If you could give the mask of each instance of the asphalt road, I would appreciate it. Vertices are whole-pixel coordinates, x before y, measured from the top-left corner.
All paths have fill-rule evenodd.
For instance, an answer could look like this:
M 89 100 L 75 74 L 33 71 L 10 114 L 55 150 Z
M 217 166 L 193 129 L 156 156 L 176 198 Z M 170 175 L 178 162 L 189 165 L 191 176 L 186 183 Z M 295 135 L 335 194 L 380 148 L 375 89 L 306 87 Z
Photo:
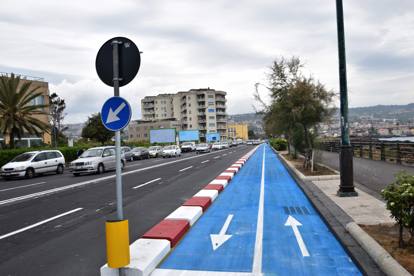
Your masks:
M 114 171 L 99 175 L 88 175 L 76 177 L 66 171 L 64 175 L 46 175 L 27 180 L 0 181 L 0 275 L 99 275 L 99 269 L 106 261 L 104 224 L 106 220 L 115 219 L 116 213 Z M 235 148 L 199 155 L 188 153 L 179 158 L 141 160 L 129 163 L 123 173 L 124 213 L 130 224 L 130 242 L 136 240 L 146 231 L 165 217 L 198 191 L 217 175 L 252 148 L 248 146 L 240 146 Z

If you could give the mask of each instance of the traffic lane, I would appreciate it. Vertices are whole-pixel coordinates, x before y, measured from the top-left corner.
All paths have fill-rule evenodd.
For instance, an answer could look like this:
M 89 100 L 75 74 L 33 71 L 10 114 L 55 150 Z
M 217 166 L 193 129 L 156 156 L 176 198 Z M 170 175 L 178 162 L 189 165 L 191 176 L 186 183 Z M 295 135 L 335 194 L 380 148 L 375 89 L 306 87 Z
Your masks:
M 160 266 L 159 268 L 184 270 L 205 271 L 248 272 L 252 271 L 256 233 L 260 188 L 263 150 L 259 148 L 240 171 L 235 176 L 220 196 L 191 229 L 168 257 Z M 222 236 L 222 243 L 219 237 L 215 243 L 213 248 L 211 235 Z M 227 240 L 223 240 L 225 234 L 229 236 Z M 229 221 L 226 228 L 226 221 Z
M 13 188 L 39 182 L 54 182 L 57 180 L 62 180 L 61 176 L 72 177 L 69 179 L 74 179 L 73 175 L 68 167 L 66 167 L 63 175 L 57 175 L 54 173 L 49 173 L 38 175 L 31 179 L 21 178 L 6 179 L 0 178 L 0 190 L 3 189 Z M 167 162 L 162 158 L 149 158 L 151 159 L 136 160 L 131 162 L 127 162 L 126 165 L 127 168 L 136 168 L 150 164 L 154 164 L 158 163 Z M 195 153 L 185 153 L 179 158 L 184 158 L 190 156 L 195 155 Z M 81 177 L 85 177 L 90 176 L 94 177 L 93 174 L 82 174 Z M 66 184 L 69 182 L 62 182 Z
M 112 170 L 100 175 L 92 174 L 83 174 L 78 177 L 73 176 L 73 174 L 67 170 L 63 175 L 48 175 L 42 176 L 37 179 L 37 177 L 30 180 L 23 179 L 19 180 L 15 180 L 11 183 L 7 183 L 10 181 L 5 181 L 7 185 L 0 185 L 0 201 L 11 198 L 21 196 L 46 190 L 65 186 L 85 181 L 88 181 L 112 175 L 115 175 L 115 171 Z M 132 162 L 128 162 L 124 172 L 126 172 L 142 168 L 148 166 L 160 164 L 170 161 L 169 159 L 157 158 L 159 159 L 149 159 Z M 177 158 L 180 159 L 190 157 L 195 155 L 195 153 L 189 153 Z
M 43 242 L 61 233 L 65 233 L 68 228 L 79 226 L 89 220 L 98 219 L 104 216 L 112 220 L 115 215 L 115 186 L 113 180 L 106 183 L 94 184 L 88 188 L 69 191 L 48 197 L 38 199 L 32 203 L 26 202 L 0 209 L 0 213 L 2 229 L 2 234 L 8 233 L 17 229 L 55 215 L 60 212 L 82 207 L 84 210 L 81 215 L 71 219 L 68 223 L 54 222 L 37 229 L 28 231 L 1 241 L 1 253 L 0 262 L 10 259 L 14 256 L 31 248 L 36 248 Z M 134 204 L 153 193 L 173 186 L 177 194 L 183 193 L 183 196 L 179 196 L 179 200 L 173 202 L 173 206 L 177 207 L 189 197 L 199 190 L 226 167 L 230 165 L 249 149 L 246 149 L 232 156 L 231 154 L 226 158 L 221 158 L 209 165 L 205 162 L 198 170 L 198 174 L 194 175 L 187 171 L 187 175 L 176 173 L 182 167 L 176 163 L 165 168 L 161 171 L 151 170 L 140 176 L 143 181 L 160 176 L 167 180 L 161 185 L 148 185 L 141 189 L 128 192 L 129 188 L 137 183 L 137 178 L 130 175 L 124 178 L 125 187 L 124 192 L 124 205 Z M 164 205 L 165 198 L 156 201 Z M 166 216 L 157 217 L 159 221 Z M 156 215 L 158 210 L 153 210 Z
M 262 272 L 271 274 L 310 275 L 362 275 L 345 250 L 324 222 L 309 200 L 270 147 L 266 146 L 265 184 L 264 203 L 263 263 Z
M 50 195 L 42 198 L 35 198 L 23 202 L 10 205 L 10 208 L 0 208 L 0 221 L 0 225 L 4 225 L 0 229 L 0 235 L 19 227 L 24 227 L 44 218 L 44 212 L 37 213 L 33 214 L 31 210 L 32 201 L 39 201 L 45 205 L 42 209 L 49 211 L 53 214 L 54 207 L 60 205 L 54 205 L 53 200 L 50 204 L 48 198 L 54 195 Z M 198 163 L 198 158 L 185 160 L 167 165 L 160 170 L 156 168 L 125 175 L 123 177 L 124 196 L 135 191 L 130 191 L 131 188 L 139 186 L 158 178 L 163 178 L 157 183 L 148 183 L 154 186 L 171 182 L 181 177 L 184 172 L 179 172 L 182 167 L 187 167 L 194 163 Z M 111 210 L 115 207 L 113 205 L 114 198 L 115 182 L 114 178 L 102 180 L 96 179 L 97 181 L 87 185 L 78 187 L 80 193 L 85 193 L 84 197 L 89 197 L 90 193 L 94 197 L 107 200 L 102 205 L 90 207 L 102 211 L 107 209 Z M 2 217 L 6 218 L 11 216 L 22 217 L 26 218 L 23 225 L 19 225 L 22 222 L 15 221 L 18 225 L 2 220 Z M 84 204 L 81 200 L 81 196 L 73 201 L 74 205 L 68 206 L 64 208 L 77 207 L 76 204 Z M 71 190 L 61 191 L 55 195 L 62 194 L 59 198 L 64 196 L 64 193 L 72 191 Z M 18 208 L 13 206 L 18 204 Z M 208 164 L 203 165 L 208 167 Z M 113 188 L 107 187 L 112 186 Z
M 15 246 L 21 248 L 10 248 L 13 252 L 12 257 L 5 261 L 0 257 L 0 275 L 61 275 L 99 275 L 99 269 L 106 261 L 104 223 L 111 216 L 101 215 L 94 219 L 88 218 L 77 227 L 63 227 L 61 233 L 52 233 L 45 239 L 34 246 L 24 247 L 18 244 Z M 251 148 L 246 149 L 226 158 L 220 158 L 217 162 L 213 162 L 209 169 L 200 169 L 197 177 L 184 178 L 171 184 L 144 194 L 137 200 L 130 202 L 124 207 L 125 217 L 129 219 L 130 229 L 130 242 L 136 240 L 151 227 L 164 218 L 179 206 L 185 199 L 190 197 L 210 180 L 212 174 L 221 172 L 224 167 L 229 165 Z M 5 251 L 0 247 L 0 251 Z

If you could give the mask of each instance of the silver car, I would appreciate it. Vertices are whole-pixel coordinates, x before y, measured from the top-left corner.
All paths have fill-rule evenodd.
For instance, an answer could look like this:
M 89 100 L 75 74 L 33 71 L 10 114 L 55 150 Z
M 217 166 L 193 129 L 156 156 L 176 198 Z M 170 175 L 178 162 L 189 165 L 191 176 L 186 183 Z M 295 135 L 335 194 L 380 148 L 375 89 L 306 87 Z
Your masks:
M 71 162 L 70 167 L 74 176 L 78 176 L 82 173 L 95 173 L 100 174 L 106 171 L 116 169 L 115 147 L 111 146 L 106 146 L 104 147 L 99 147 L 91 148 L 84 152 L 82 154 L 79 158 Z M 121 166 L 123 170 L 126 162 L 123 155 L 121 157 Z

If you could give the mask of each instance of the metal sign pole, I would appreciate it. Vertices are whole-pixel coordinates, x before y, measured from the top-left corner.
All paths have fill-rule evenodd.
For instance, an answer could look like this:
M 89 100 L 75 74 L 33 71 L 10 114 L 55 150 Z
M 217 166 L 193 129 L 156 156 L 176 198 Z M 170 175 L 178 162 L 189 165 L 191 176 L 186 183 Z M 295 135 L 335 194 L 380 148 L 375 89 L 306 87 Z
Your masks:
M 121 165 L 121 147 L 120 131 L 115 131 L 115 146 L 116 156 L 115 154 L 116 162 L 116 190 L 117 212 L 117 216 L 118 220 L 123 220 L 122 186 Z M 121 42 L 116 40 L 112 40 L 113 52 L 113 72 L 114 96 L 119 96 L 119 60 L 118 47 Z

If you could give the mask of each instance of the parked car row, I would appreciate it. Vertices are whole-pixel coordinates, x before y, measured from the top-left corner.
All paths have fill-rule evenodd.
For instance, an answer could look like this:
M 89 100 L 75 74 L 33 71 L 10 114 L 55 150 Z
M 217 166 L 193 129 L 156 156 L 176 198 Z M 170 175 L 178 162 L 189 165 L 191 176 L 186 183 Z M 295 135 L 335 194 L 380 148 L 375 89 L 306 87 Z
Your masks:
M 10 162 L 0 168 L 0 176 L 6 179 L 14 177 L 22 177 L 31 178 L 39 174 L 50 173 L 63 174 L 65 167 L 65 159 L 62 153 L 57 150 L 44 150 L 40 151 L 32 151 L 21 154 L 12 159 Z M 237 146 L 238 142 L 235 141 L 231 142 L 216 142 L 212 144 L 204 143 L 195 144 L 194 142 L 185 142 L 180 147 L 176 145 L 163 146 L 152 146 L 148 148 L 142 147 L 137 147 L 133 148 L 125 146 L 121 148 L 121 166 L 123 170 L 126 165 L 126 161 L 130 161 L 161 157 L 165 158 L 181 156 L 182 152 L 188 152 L 195 151 L 197 154 L 209 152 L 215 150 L 227 149 L 231 146 Z M 69 168 L 75 177 L 81 174 L 90 173 L 100 174 L 110 170 L 114 170 L 116 166 L 115 150 L 115 146 L 103 146 L 89 149 L 80 154 L 77 159 L 70 163 Z

